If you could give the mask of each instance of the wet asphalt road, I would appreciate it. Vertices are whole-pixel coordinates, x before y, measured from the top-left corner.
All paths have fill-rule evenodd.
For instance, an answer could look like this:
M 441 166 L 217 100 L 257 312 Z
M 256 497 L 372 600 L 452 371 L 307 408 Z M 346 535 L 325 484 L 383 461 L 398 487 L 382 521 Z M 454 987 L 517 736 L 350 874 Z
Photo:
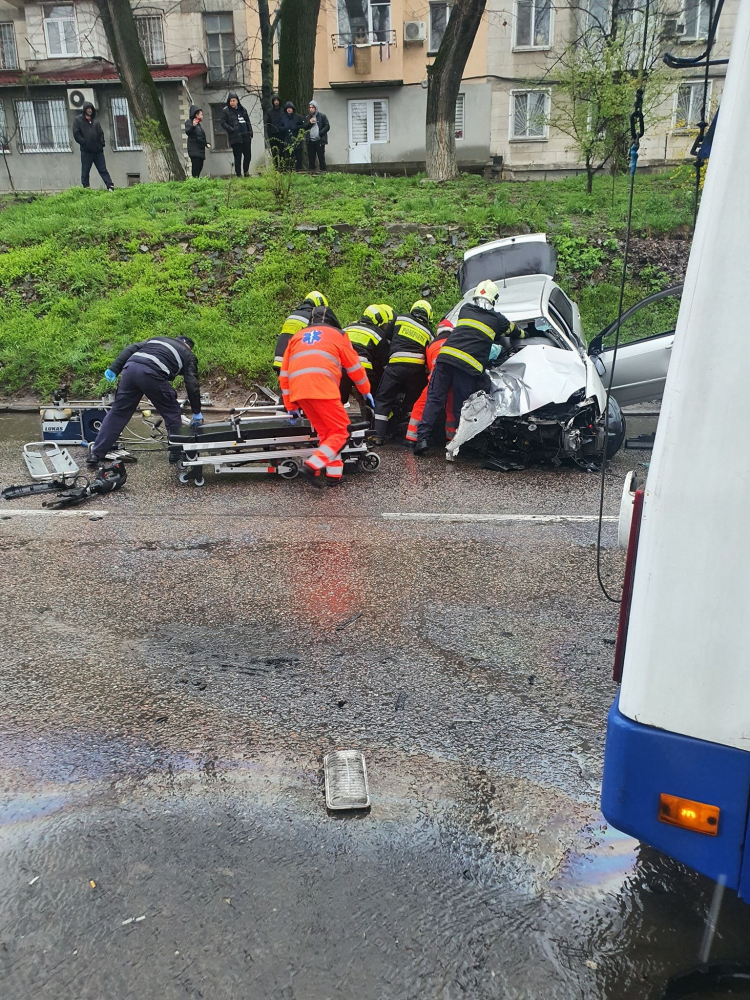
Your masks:
M 668 976 L 695 965 L 712 888 L 707 881 L 606 827 L 598 810 L 606 713 L 616 693 L 610 675 L 618 609 L 601 597 L 594 574 L 596 524 L 470 520 L 462 514 L 596 514 L 599 480 L 577 470 L 539 470 L 502 475 L 465 463 L 447 467 L 438 453 L 424 461 L 388 446 L 379 473 L 349 477 L 340 490 L 317 493 L 301 482 L 208 477 L 205 488 L 178 487 L 163 455 L 142 455 L 123 492 L 89 503 L 85 516 L 16 516 L 0 522 L 3 586 L 0 596 L 0 1000 L 145 1000 L 357 997 L 366 1000 L 482 998 L 657 998 Z M 325 813 L 321 757 L 339 746 L 361 748 L 367 757 L 373 806 L 369 815 L 340 818 Z M 750 959 L 750 910 L 727 893 L 713 956 Z M 25 482 L 19 443 L 39 436 L 33 417 L 0 417 L 1 481 Z M 605 512 L 616 515 L 623 475 L 649 454 L 625 451 L 612 463 Z M 617 591 L 623 564 L 612 523 L 605 525 L 604 570 Z M 451 519 L 383 518 L 412 513 L 451 514 Z M 0 514 L 42 506 L 34 499 L 5 506 Z

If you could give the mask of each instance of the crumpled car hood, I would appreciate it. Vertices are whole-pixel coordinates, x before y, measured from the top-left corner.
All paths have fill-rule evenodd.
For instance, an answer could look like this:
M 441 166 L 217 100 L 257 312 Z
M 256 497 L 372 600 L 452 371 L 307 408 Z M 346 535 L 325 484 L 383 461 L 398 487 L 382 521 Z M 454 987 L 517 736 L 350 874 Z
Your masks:
M 521 349 L 503 364 L 488 372 L 492 387 L 491 392 L 481 391 L 473 394 L 464 404 L 456 434 L 447 447 L 449 455 L 456 455 L 462 445 L 488 428 L 498 417 L 519 417 L 546 405 L 565 403 L 573 393 L 586 386 L 587 376 L 586 366 L 575 353 L 550 346 L 533 346 Z

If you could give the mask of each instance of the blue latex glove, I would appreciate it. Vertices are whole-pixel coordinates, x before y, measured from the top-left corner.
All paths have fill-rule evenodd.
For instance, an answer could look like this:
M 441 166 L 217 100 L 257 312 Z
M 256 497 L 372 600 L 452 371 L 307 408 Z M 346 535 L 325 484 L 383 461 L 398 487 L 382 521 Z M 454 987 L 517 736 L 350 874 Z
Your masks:
M 201 413 L 194 413 L 191 418 L 190 425 L 191 427 L 195 427 L 199 426 L 203 423 L 204 419 Z
M 491 346 L 490 355 L 490 360 L 492 361 L 497 359 L 500 355 L 503 349 L 501 344 L 494 344 Z
M 289 412 L 290 420 L 290 424 L 295 425 L 298 420 L 302 418 L 303 414 L 301 409 L 296 409 Z
M 363 394 L 364 401 L 368 404 L 370 408 L 374 410 L 375 406 L 374 396 L 370 393 Z
M 108 368 L 105 371 L 104 375 L 108 382 L 114 382 L 118 376 L 112 370 Z

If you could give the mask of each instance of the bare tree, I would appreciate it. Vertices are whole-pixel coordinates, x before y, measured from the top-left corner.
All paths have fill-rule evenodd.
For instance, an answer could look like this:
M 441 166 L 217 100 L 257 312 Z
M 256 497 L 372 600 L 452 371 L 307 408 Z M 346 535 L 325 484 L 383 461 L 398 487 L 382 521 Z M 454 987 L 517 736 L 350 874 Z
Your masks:
M 280 23 L 279 66 L 279 90 L 284 96 L 284 100 L 291 100 L 302 114 L 313 94 L 316 36 L 321 0 L 283 0 L 283 12 Z
M 185 175 L 182 160 L 175 147 L 157 89 L 141 48 L 131 4 L 122 0 L 95 0 L 113 58 L 135 120 L 139 138 L 144 147 L 152 181 L 184 180 Z
M 455 108 L 466 63 L 476 36 L 486 5 L 486 0 L 456 0 L 451 9 L 450 17 L 434 63 L 427 71 L 428 80 L 426 122 L 426 166 L 428 178 L 439 182 L 458 176 L 455 151 Z

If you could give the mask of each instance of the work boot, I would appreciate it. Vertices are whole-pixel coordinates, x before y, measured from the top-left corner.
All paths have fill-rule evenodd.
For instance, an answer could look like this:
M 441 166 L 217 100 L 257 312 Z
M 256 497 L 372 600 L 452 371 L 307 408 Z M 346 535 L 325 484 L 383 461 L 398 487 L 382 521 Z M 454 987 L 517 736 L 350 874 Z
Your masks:
M 100 464 L 102 460 L 93 454 L 93 443 L 89 443 L 87 450 L 86 464 L 89 466 L 96 466 Z
M 326 486 L 326 477 L 321 474 L 317 474 L 305 463 L 303 463 L 302 472 L 303 477 L 313 486 L 318 489 L 324 489 Z
M 169 462 L 170 465 L 176 464 L 180 461 L 182 454 L 182 449 L 179 445 L 177 446 L 171 446 L 168 448 Z
M 414 447 L 414 454 L 418 456 L 422 455 L 426 453 L 428 449 L 428 443 L 426 439 L 421 439 L 417 441 Z
M 381 436 L 373 434 L 367 434 L 366 439 L 369 444 L 376 446 L 382 446 L 384 443 L 384 438 Z

